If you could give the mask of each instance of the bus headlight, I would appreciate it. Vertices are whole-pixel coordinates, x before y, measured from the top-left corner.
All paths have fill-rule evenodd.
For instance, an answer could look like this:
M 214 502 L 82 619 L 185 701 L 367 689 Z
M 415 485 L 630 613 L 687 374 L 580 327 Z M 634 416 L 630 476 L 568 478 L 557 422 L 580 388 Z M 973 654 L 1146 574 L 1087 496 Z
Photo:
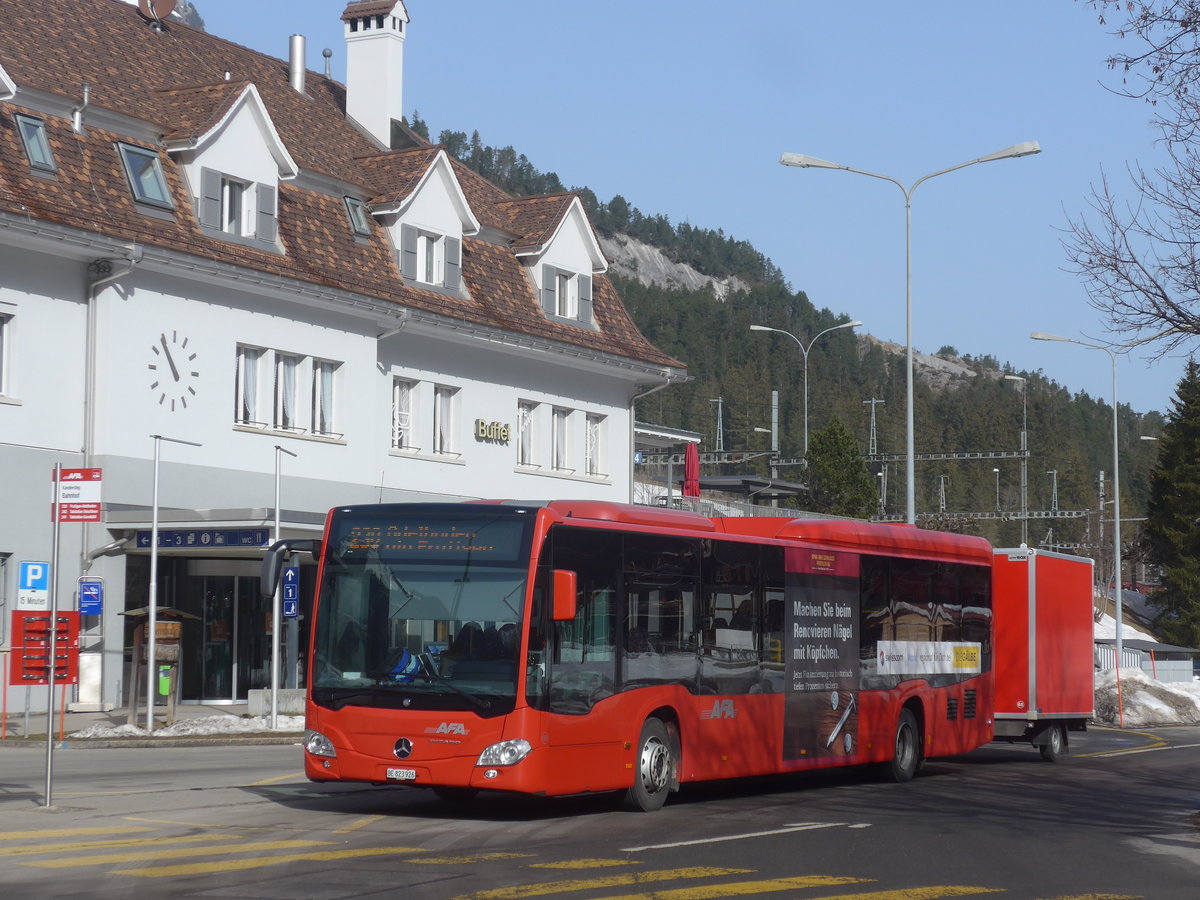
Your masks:
M 500 742 L 489 746 L 482 752 L 476 764 L 478 766 L 510 766 L 520 762 L 530 753 L 532 746 L 526 739 L 515 739 Z
M 336 750 L 329 738 L 319 732 L 311 730 L 306 730 L 304 745 L 307 752 L 312 755 L 322 757 L 337 757 Z

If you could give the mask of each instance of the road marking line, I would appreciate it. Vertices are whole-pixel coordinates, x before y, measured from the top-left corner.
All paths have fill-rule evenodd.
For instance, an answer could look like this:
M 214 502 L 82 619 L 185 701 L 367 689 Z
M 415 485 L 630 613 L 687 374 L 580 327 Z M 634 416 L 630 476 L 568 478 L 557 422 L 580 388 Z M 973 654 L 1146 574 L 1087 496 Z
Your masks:
M 530 864 L 529 868 L 562 869 L 593 869 L 615 867 L 621 867 L 642 864 L 636 861 L 625 859 L 621 860 L 609 859 L 578 859 L 553 862 Z
M 752 869 L 717 868 L 713 867 L 692 867 L 675 869 L 620 874 L 588 879 L 556 881 L 485 890 L 460 897 L 455 900 L 515 900 L 557 893 L 644 884 L 688 878 L 696 879 L 732 875 L 752 874 Z
M 175 859 L 196 856 L 209 856 L 265 850 L 287 849 L 328 845 L 334 842 L 325 841 L 286 840 L 243 843 L 204 847 L 98 855 L 46 861 L 21 863 L 22 865 L 46 868 L 71 868 L 80 866 L 138 862 L 165 859 Z
M 335 830 L 333 834 L 347 834 L 385 818 L 381 815 L 369 816 L 357 820 L 346 827 Z
M 704 844 L 737 840 L 776 835 L 807 830 L 812 830 L 836 827 L 844 827 L 844 823 L 803 823 L 772 830 L 719 836 L 708 838 L 644 846 L 621 848 L 623 852 L 640 852 L 648 850 L 667 849 Z
M 870 879 L 841 878 L 816 876 L 806 877 L 802 876 L 684 888 L 646 894 L 628 894 L 617 897 L 599 898 L 597 900 L 713 900 L 725 897 L 755 895 L 807 887 L 819 887 L 838 884 L 861 883 Z M 1004 889 L 967 886 L 931 886 L 907 889 L 874 891 L 864 893 L 842 894 L 821 898 L 821 900 L 939 900 L 945 898 L 999 892 Z
M 0 848 L 0 858 L 12 857 L 30 854 L 86 850 L 177 843 L 201 842 L 236 839 L 236 835 L 225 834 L 188 836 L 116 839 L 10 847 Z
M 420 848 L 378 847 L 332 851 L 323 851 L 250 859 L 233 859 L 224 861 L 135 869 L 120 870 L 118 874 L 145 877 L 173 877 L 245 870 L 302 861 L 333 861 L 383 855 L 409 853 L 422 853 L 427 851 Z
M 1143 895 L 1088 894 L 1062 896 L 1051 899 L 1053 900 L 1144 900 Z
M 89 835 L 146 833 L 155 830 L 150 828 L 134 826 L 112 826 L 110 827 L 87 827 L 57 830 L 51 829 L 11 832 L 0 832 L 0 840 L 27 839 L 49 837 L 69 837 Z
M 440 865 L 456 865 L 495 860 L 529 858 L 535 854 L 520 853 L 492 852 L 479 854 L 450 857 L 423 858 L 410 860 L 415 864 Z
M 291 779 L 305 780 L 305 776 L 303 772 L 298 772 L 285 775 L 277 776 L 252 783 L 250 786 L 263 786 L 272 784 Z

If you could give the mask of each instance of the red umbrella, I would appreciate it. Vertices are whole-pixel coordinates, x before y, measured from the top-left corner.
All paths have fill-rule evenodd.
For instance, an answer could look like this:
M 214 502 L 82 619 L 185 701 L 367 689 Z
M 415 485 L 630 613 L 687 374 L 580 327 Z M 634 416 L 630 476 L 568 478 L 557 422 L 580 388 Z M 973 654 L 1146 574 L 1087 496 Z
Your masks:
M 700 497 L 699 475 L 699 460 L 698 445 L 694 443 L 688 443 L 686 447 L 684 467 L 684 479 L 682 493 L 683 497 Z

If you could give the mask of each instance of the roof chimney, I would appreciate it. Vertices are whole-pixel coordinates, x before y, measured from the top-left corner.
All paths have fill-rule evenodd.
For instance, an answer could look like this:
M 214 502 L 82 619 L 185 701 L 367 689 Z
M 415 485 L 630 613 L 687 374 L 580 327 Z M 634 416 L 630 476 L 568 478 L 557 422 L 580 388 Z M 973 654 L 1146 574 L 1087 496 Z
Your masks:
M 300 94 L 305 93 L 306 79 L 306 67 L 305 63 L 306 43 L 305 36 L 298 34 L 294 34 L 290 37 L 289 52 L 289 79 L 291 87 Z
M 346 75 L 346 115 L 385 147 L 391 147 L 392 121 L 402 119 L 403 51 L 409 17 L 402 0 L 352 0 L 341 15 L 347 46 Z

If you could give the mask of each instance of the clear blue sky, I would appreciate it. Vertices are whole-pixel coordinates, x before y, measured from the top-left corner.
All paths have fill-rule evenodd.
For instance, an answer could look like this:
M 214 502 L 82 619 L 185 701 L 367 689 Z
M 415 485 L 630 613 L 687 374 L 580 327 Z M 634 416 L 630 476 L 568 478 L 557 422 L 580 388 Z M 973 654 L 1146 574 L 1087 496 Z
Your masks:
M 1031 330 L 1104 341 L 1105 326 L 1067 265 L 1060 242 L 1067 217 L 1079 213 L 1102 170 L 1125 191 L 1127 163 L 1156 161 L 1150 107 L 1105 90 L 1116 81 L 1103 62 L 1117 44 L 1089 7 L 1074 0 L 1007 0 L 1003 3 L 866 0 L 850 5 L 806 0 L 609 0 L 603 4 L 557 0 L 406 0 L 411 20 L 406 48 L 404 109 L 419 112 L 432 131 L 478 129 L 485 144 L 512 145 L 542 171 L 556 171 L 566 186 L 590 186 L 603 201 L 618 193 L 644 212 L 712 228 L 751 242 L 818 306 L 865 321 L 864 330 L 882 339 L 904 342 L 904 222 L 902 193 L 890 183 L 842 172 L 785 168 L 776 162 L 783 151 L 799 152 L 892 176 L 906 183 L 1026 139 L 1041 142 L 1041 155 L 979 165 L 931 180 L 917 190 L 913 201 L 914 344 L 926 353 L 950 344 L 963 354 L 988 355 L 1108 401 L 1112 396 L 1108 355 L 1072 345 L 1030 341 Z M 340 0 L 194 0 L 210 32 L 283 58 L 292 32 L 307 36 L 309 68 L 323 69 L 322 47 L 332 48 L 334 77 L 345 78 Z M 1148 366 L 1142 353 L 1119 363 L 1119 399 L 1139 411 L 1166 410 L 1184 366 L 1178 356 Z

